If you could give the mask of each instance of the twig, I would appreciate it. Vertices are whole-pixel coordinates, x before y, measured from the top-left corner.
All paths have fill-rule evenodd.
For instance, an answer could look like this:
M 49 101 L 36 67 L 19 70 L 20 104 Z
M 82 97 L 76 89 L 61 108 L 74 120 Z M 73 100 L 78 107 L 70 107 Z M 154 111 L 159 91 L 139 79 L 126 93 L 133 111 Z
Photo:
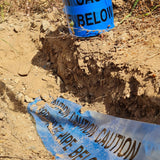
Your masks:
M 137 4 L 139 1 L 140 0 L 135 0 L 135 1 L 132 8 L 130 13 L 123 19 L 119 22 L 121 24 L 129 17 L 132 15 L 133 11 L 137 5 Z
M 151 11 L 144 14 L 144 16 L 148 16 L 148 15 L 152 14 L 153 11 L 159 7 L 160 7 L 160 5 L 156 5 L 156 7 L 155 5 Z

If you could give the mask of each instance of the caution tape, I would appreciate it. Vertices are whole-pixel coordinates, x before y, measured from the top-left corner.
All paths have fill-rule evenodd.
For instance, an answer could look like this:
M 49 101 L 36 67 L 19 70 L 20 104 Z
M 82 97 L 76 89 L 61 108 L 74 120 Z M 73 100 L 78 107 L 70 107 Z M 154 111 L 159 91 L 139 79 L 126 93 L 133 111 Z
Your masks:
M 80 112 L 81 106 L 77 104 L 62 98 L 59 98 L 55 100 L 53 98 L 51 104 L 43 103 L 41 105 L 42 100 L 38 98 L 36 100 L 28 105 L 28 112 L 35 118 L 37 131 L 43 142 L 45 146 L 56 158 L 56 160 L 121 160 L 125 159 L 130 160 L 160 160 L 160 125 L 152 124 L 125 119 L 119 118 L 112 116 L 99 113 L 92 111 L 88 111 L 82 114 Z

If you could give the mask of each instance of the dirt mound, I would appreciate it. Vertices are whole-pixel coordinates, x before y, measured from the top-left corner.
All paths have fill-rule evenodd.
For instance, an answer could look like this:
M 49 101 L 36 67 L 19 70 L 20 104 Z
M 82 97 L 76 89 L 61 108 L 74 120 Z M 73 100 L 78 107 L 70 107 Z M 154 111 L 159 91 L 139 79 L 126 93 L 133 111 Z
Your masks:
M 121 117 L 151 122 L 158 123 L 160 108 L 160 86 L 159 82 L 160 74 L 160 55 L 159 50 L 160 46 L 159 31 L 160 25 L 155 25 L 160 19 L 159 15 L 155 17 L 146 20 L 138 19 L 131 19 L 122 25 L 118 26 L 110 32 L 104 34 L 99 37 L 95 37 L 87 39 L 79 38 L 79 39 L 68 37 L 64 37 L 54 38 L 60 34 L 59 29 L 54 32 L 48 33 L 42 41 L 43 45 L 41 56 L 46 57 L 46 62 L 50 62 L 53 72 L 59 75 L 63 82 L 61 89 L 63 92 L 70 91 L 80 98 L 80 100 L 90 103 L 99 102 L 103 102 L 106 109 L 106 113 Z M 61 28 L 61 32 L 65 32 L 65 28 Z M 38 65 L 35 58 L 34 64 Z M 100 109 L 97 105 L 97 111 Z

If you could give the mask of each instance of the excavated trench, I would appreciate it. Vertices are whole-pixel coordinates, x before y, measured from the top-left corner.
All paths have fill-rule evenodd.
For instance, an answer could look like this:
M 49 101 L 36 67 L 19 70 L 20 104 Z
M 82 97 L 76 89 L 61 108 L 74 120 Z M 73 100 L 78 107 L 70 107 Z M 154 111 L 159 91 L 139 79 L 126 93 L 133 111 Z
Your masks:
M 122 25 L 123 32 L 120 27 L 118 31 L 114 30 L 108 33 L 104 34 L 104 37 L 94 37 L 86 39 L 80 38 L 79 39 L 68 36 L 58 37 L 60 30 L 65 32 L 65 28 L 58 29 L 54 32 L 51 32 L 41 39 L 43 46 L 41 51 L 33 61 L 33 65 L 38 59 L 50 63 L 50 70 L 61 79 L 61 92 L 71 91 L 76 97 L 79 97 L 80 101 L 86 102 L 91 104 L 95 102 L 103 102 L 105 106 L 106 112 L 108 114 L 120 117 L 139 120 L 154 123 L 159 123 L 160 113 L 160 92 L 159 77 L 154 74 L 160 73 L 160 72 L 151 67 L 147 63 L 147 57 L 143 57 L 142 61 L 145 63 L 140 64 L 136 58 L 137 55 L 133 54 L 123 54 L 123 50 L 130 52 L 136 52 L 137 50 L 142 51 L 150 52 L 151 51 L 142 47 L 142 50 L 138 49 L 144 44 L 140 42 L 135 48 L 136 39 L 141 33 L 136 33 L 125 30 Z M 133 38 L 133 34 L 140 34 Z
M 100 37 L 94 37 L 86 39 L 71 37 L 65 27 L 60 25 L 65 24 L 60 12 L 55 21 L 55 24 L 50 21 L 54 29 L 59 26 L 56 31 L 52 32 L 48 30 L 42 31 L 40 27 L 40 22 L 45 16 L 31 22 L 26 19 L 27 25 L 24 23 L 23 29 L 20 32 L 19 27 L 24 21 L 20 21 L 20 15 L 16 15 L 18 21 L 10 17 L 1 32 L 2 38 L 5 37 L 5 41 L 13 43 L 16 50 L 12 50 L 13 48 L 8 46 L 9 43 L 2 43 L 0 50 L 1 50 L 2 64 L 0 74 L 1 77 L 0 82 L 0 125 L 1 129 L 0 132 L 2 144 L 0 148 L 0 159 L 55 159 L 44 147 L 41 142 L 40 138 L 37 134 L 32 118 L 27 113 L 26 107 L 29 102 L 38 96 L 45 97 L 46 95 L 53 94 L 53 96 L 66 95 L 71 100 L 81 104 L 86 110 L 90 109 L 119 117 L 160 124 L 160 56 L 159 52 L 160 44 L 159 32 L 160 24 L 159 25 L 160 18 L 159 14 L 145 19 L 131 19 Z M 22 66 L 23 75 L 18 74 L 18 65 Z M 32 58 L 32 66 L 29 62 L 30 67 L 29 71 L 26 62 Z M 65 94 L 61 94 L 59 90 L 59 83 L 61 87 L 61 91 Z M 20 58 L 13 59 L 14 55 Z M 32 27 L 28 28 L 29 24 L 30 22 Z M 15 24 L 14 32 L 13 25 L 8 24 Z M 40 34 L 41 43 L 38 38 Z M 37 53 L 37 48 L 40 51 Z M 55 78 L 57 77 L 57 84 Z M 22 56 L 23 64 L 21 61 Z M 55 15 L 52 17 L 55 19 Z

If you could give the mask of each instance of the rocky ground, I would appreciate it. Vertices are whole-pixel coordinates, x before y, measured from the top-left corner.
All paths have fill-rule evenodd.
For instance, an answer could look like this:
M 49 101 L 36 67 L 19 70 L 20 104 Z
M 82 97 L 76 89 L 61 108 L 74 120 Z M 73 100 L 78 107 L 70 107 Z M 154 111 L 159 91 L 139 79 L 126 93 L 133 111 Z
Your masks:
M 116 27 L 109 32 L 97 37 L 87 38 L 77 38 L 69 35 L 64 14 L 58 9 L 55 6 L 50 13 L 38 14 L 34 14 L 31 16 L 27 16 L 22 12 L 17 12 L 13 15 L 8 16 L 4 22 L 0 24 L 0 119 L 0 159 L 54 159 L 54 157 L 46 150 L 37 134 L 34 122 L 26 110 L 28 103 L 33 101 L 36 97 L 40 97 L 47 101 L 49 96 L 66 98 L 83 106 L 82 111 L 91 110 L 120 117 L 159 124 L 160 114 L 160 23 L 159 25 L 160 17 L 159 11 L 148 17 L 132 17 L 128 19 L 122 24 L 118 23 L 121 18 L 118 13 L 125 10 L 124 1 L 115 1 L 114 5 L 115 21 Z

